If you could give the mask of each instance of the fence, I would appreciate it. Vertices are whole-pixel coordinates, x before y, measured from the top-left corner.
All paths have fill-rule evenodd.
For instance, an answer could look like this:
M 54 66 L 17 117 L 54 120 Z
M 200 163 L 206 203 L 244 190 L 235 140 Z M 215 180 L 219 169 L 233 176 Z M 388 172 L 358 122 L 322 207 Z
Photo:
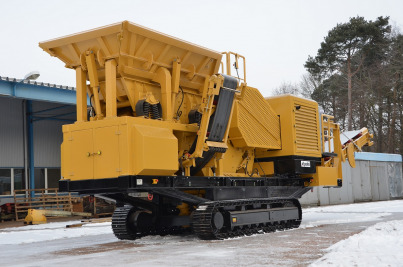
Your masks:
M 72 197 L 70 193 L 66 194 L 67 193 L 60 194 L 57 188 L 53 188 L 49 189 L 35 189 L 15 190 L 14 193 L 15 213 L 15 217 L 17 221 L 24 219 L 27 213 L 28 209 L 46 209 L 68 211 L 72 212 L 72 201 L 76 199 L 75 197 Z

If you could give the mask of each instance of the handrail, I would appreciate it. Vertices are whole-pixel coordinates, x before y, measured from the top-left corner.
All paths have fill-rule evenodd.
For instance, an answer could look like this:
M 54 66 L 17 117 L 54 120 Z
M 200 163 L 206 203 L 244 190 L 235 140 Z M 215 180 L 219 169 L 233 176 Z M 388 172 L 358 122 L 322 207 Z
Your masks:
M 237 79 L 246 83 L 246 61 L 245 57 L 239 54 L 230 51 L 228 52 L 222 52 L 221 54 L 225 55 L 226 65 L 225 63 L 226 71 L 226 75 L 233 77 Z M 243 61 L 243 78 L 239 77 L 239 75 L 235 76 L 231 74 L 231 55 L 235 55 L 235 59 L 234 66 L 236 70 L 239 68 L 239 59 L 240 57 Z M 220 65 L 221 69 L 221 73 L 224 73 L 224 64 L 222 61 Z

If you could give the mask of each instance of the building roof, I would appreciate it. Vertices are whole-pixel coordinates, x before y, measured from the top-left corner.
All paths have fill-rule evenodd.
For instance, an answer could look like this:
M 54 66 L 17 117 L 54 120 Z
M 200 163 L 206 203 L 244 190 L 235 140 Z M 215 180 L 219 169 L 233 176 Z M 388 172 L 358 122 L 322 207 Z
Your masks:
M 358 160 L 378 161 L 385 162 L 402 162 L 402 155 L 398 154 L 377 153 L 363 152 L 355 152 L 355 159 Z
M 76 92 L 75 87 L 66 86 L 34 81 L 0 76 L 0 96 L 10 97 L 24 99 L 42 101 L 52 102 L 66 104 L 76 104 Z M 87 102 L 89 103 L 89 98 Z
M 69 90 L 75 90 L 75 87 L 66 86 L 62 85 L 51 84 L 49 83 L 39 82 L 31 80 L 18 79 L 9 77 L 6 77 L 0 76 L 0 81 L 5 81 L 15 83 L 32 84 L 30 85 L 44 86 L 52 88 L 55 88 Z

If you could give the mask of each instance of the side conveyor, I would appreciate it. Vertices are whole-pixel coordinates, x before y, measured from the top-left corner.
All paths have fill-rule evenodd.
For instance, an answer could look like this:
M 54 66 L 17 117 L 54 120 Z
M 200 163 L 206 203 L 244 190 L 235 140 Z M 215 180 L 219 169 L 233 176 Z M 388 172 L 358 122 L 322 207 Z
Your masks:
M 215 112 L 210 119 L 210 123 L 208 129 L 209 135 L 206 141 L 222 142 L 226 131 L 231 113 L 233 102 L 234 97 L 237 86 L 237 81 L 235 78 L 222 74 L 224 77 L 223 87 L 220 88 L 220 91 Z M 191 167 L 191 175 L 194 175 L 202 169 L 213 157 L 216 152 L 224 153 L 223 148 L 217 148 L 212 147 L 207 151 L 203 152 L 202 158 L 196 158 L 196 167 Z M 197 142 L 197 139 L 194 141 Z

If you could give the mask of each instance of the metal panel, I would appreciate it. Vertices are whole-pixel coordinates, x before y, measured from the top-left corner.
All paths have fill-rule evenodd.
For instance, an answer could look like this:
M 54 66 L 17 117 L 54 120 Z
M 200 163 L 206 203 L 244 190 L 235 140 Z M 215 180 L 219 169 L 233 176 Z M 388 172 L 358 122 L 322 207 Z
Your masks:
M 13 203 L 14 201 L 14 196 L 1 196 L 0 199 L 0 206 L 7 203 Z
M 329 203 L 332 204 L 342 204 L 351 203 L 348 197 L 348 191 L 347 189 L 348 185 L 343 184 L 343 187 L 339 188 L 329 188 Z
M 94 161 L 94 178 L 107 178 L 116 177 L 120 175 L 119 161 L 119 135 L 118 126 L 111 126 L 109 127 L 95 128 L 93 134 L 93 139 L 94 143 L 93 152 L 96 153 L 93 157 Z M 108 142 L 103 141 L 108 139 Z
M 389 187 L 390 197 L 393 198 L 398 198 L 403 197 L 403 189 L 402 168 L 402 163 L 388 162 L 387 165 L 387 170 L 389 183 Z
M 233 143 L 235 147 L 246 147 L 244 146 L 272 149 L 280 149 L 281 147 L 279 118 L 257 89 L 250 87 L 245 87 L 242 92 L 242 99 L 235 102 L 234 111 L 234 116 L 231 122 L 231 126 L 229 134 L 229 138 Z
M 60 146 L 62 142 L 62 125 L 68 123 L 63 119 L 68 119 L 75 118 L 75 115 L 57 117 L 57 115 L 74 111 L 74 107 L 60 108 L 62 105 L 53 103 L 39 102 L 33 102 L 34 122 L 34 161 L 35 167 L 60 167 L 61 158 L 60 157 Z M 40 112 L 38 111 L 50 110 L 45 112 Z M 43 116 L 43 120 L 39 118 Z
M 366 201 L 371 200 L 372 196 L 371 195 L 371 186 L 370 175 L 370 171 L 369 167 L 370 161 L 364 161 L 363 164 L 365 166 L 360 167 L 360 176 L 362 188 L 362 195 L 363 199 L 361 200 Z
M 372 200 L 388 200 L 389 198 L 389 184 L 388 186 L 389 180 L 387 174 L 387 163 L 385 162 L 371 161 L 369 166 L 370 170 Z
M 295 107 L 295 124 L 296 144 L 296 148 L 297 152 L 304 152 L 305 150 L 309 150 L 320 151 L 319 140 L 318 124 L 319 124 L 317 120 L 318 116 L 318 109 L 315 107 L 306 105 L 302 102 L 298 102 L 296 101 L 294 105 Z
M 331 204 L 329 198 L 329 189 L 327 188 L 321 188 L 323 187 L 319 188 L 318 193 L 319 201 L 319 205 L 327 205 Z
M 127 21 L 122 22 L 75 34 L 43 42 L 38 45 L 51 55 L 57 57 L 65 63 L 67 68 L 76 68 L 82 64 L 80 56 L 90 50 L 96 52 L 100 61 L 107 59 L 115 58 L 119 63 L 119 71 L 122 76 L 134 76 L 138 79 L 151 81 L 154 78 L 156 69 L 161 66 L 170 68 L 173 59 L 180 58 L 182 67 L 180 73 L 182 86 L 184 81 L 191 81 L 186 83 L 188 87 L 200 89 L 203 86 L 205 78 L 218 72 L 222 57 L 221 53 L 157 32 Z M 117 84 L 118 92 L 126 92 L 121 83 Z M 100 63 L 97 70 L 100 74 L 104 71 L 103 67 Z M 103 75 L 99 75 L 101 83 Z
M 352 169 L 352 181 L 353 189 L 354 201 L 357 202 L 363 201 L 367 201 L 372 199 L 371 188 L 370 176 L 369 167 L 369 161 L 360 161 L 355 168 Z
M 344 162 L 343 164 L 342 162 L 343 183 L 343 190 L 347 190 L 346 191 L 347 202 L 344 203 L 353 203 L 354 201 L 352 180 L 353 178 L 351 171 L 352 169 L 348 162 Z
M 390 199 L 389 182 L 387 170 L 387 164 L 386 162 L 382 162 L 382 168 L 378 171 L 380 172 L 378 177 L 379 191 L 380 200 L 388 200 Z
M 0 97 L 0 167 L 24 167 L 23 143 L 24 138 L 23 135 L 23 109 L 22 100 L 12 98 Z
M 65 122 L 46 120 L 34 122 L 34 163 L 35 167 L 60 167 L 61 158 L 60 157 L 60 146 L 62 142 L 62 126 Z
M 352 187 L 354 202 L 363 200 L 362 186 L 361 177 L 360 172 L 361 174 L 361 168 L 365 168 L 366 167 L 362 165 L 364 165 L 366 161 L 359 161 L 361 162 L 356 162 L 356 168 L 351 168 L 350 173 L 351 173 Z
M 300 200 L 299 200 L 302 205 L 315 205 L 315 206 L 319 205 L 318 192 L 318 187 L 314 187 L 311 191 L 309 191 L 302 196 Z
M 379 187 L 378 173 L 380 167 L 372 166 L 370 166 L 370 174 L 371 190 L 372 200 L 374 201 L 378 201 L 380 200 Z

